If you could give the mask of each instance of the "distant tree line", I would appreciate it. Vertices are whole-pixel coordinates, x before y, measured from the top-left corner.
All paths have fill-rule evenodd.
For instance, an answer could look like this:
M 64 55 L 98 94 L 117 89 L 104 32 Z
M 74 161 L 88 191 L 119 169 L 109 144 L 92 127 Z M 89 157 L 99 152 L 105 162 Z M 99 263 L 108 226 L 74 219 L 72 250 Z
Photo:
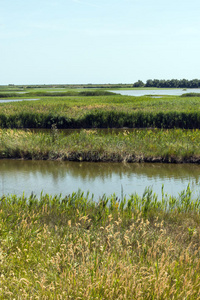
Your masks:
M 178 79 L 165 80 L 153 79 L 155 80 L 150 79 L 148 79 L 145 84 L 143 81 L 139 80 L 133 84 L 133 87 L 146 87 L 165 88 L 200 88 L 200 81 L 199 79 L 195 79 L 191 80 L 183 79 L 178 80 Z
M 200 88 L 200 79 L 194 79 L 190 80 L 184 79 L 179 79 L 181 80 L 175 79 L 168 80 L 160 79 L 162 80 L 156 79 L 148 79 L 145 84 L 142 80 L 138 80 L 137 82 L 133 83 L 123 84 L 125 83 L 110 84 L 112 83 L 100 84 L 91 84 L 93 83 L 85 84 L 52 84 L 44 85 L 46 84 L 38 85 L 18 85 L 10 84 L 7 86 L 1 86 L 0 84 L 0 90 L 14 91 L 31 89 L 38 88 L 44 89 L 53 88 L 66 88 L 68 89 L 73 88 L 71 89 L 78 88 L 87 88 L 85 89 L 93 88 L 97 89 L 101 88 L 103 89 L 107 89 L 111 88 L 112 89 L 125 88 L 123 89 L 135 87 L 156 88 Z

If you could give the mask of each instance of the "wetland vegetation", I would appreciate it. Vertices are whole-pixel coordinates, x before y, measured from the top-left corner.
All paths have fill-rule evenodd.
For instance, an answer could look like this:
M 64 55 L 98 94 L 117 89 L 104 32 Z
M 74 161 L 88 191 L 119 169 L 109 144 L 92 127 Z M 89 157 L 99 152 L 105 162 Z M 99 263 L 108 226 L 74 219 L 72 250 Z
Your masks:
M 54 123 L 59 128 L 105 128 L 122 127 L 145 128 L 149 127 L 160 128 L 178 128 L 191 129 L 200 127 L 200 108 L 198 95 L 189 95 L 188 97 L 168 96 L 164 96 L 161 98 L 153 98 L 149 96 L 138 97 L 117 95 L 110 93 L 108 96 L 106 91 L 86 91 L 82 92 L 74 92 L 80 95 L 66 96 L 65 92 L 61 93 L 55 93 L 45 92 L 45 96 L 41 95 L 40 100 L 34 101 L 26 101 L 11 103 L 0 103 L 0 128 L 51 128 Z M 28 94 L 19 94 L 24 97 L 36 97 L 37 92 Z
M 0 158 L 48 159 L 99 161 L 120 161 L 133 162 L 148 161 L 171 162 L 199 162 L 200 156 L 199 147 L 200 135 L 199 131 L 200 125 L 200 99 L 198 94 L 187 94 L 183 96 L 163 96 L 159 98 L 153 98 L 149 96 L 138 97 L 117 95 L 103 90 L 86 90 L 65 89 L 57 91 L 48 89 L 39 91 L 33 89 L 23 94 L 16 94 L 26 98 L 39 96 L 41 100 L 6 103 L 0 103 L 0 125 L 1 129 L 0 144 Z M 105 136 L 94 128 L 124 128 L 128 130 L 118 134 L 112 133 Z M 51 134 L 16 130 L 27 128 L 51 128 Z M 83 130 L 66 137 L 56 129 L 78 128 Z M 133 132 L 129 132 L 128 128 L 139 128 Z M 9 92 L 9 98 L 16 95 Z M 87 132 L 88 127 L 95 130 Z
M 1 268 L 1 279 L 0 298 L 5 299 L 12 299 L 16 298 L 27 299 L 146 299 L 199 299 L 200 295 L 199 275 L 200 271 L 200 237 L 199 216 L 200 204 L 199 199 L 192 199 L 189 187 L 176 198 L 163 193 L 161 200 L 147 188 L 141 198 L 135 194 L 128 198 L 117 199 L 114 195 L 108 198 L 105 195 L 95 202 L 93 196 L 85 195 L 80 191 L 64 197 L 58 196 L 42 195 L 38 198 L 32 194 L 29 198 L 12 196 L 4 196 L 0 198 L 1 238 L 0 254 Z
M 0 298 L 8 299 L 95 299 L 200 299 L 199 275 L 200 271 L 200 228 L 199 224 L 200 202 L 198 197 L 194 198 L 189 187 L 176 197 L 165 194 L 158 198 L 150 189 L 146 189 L 142 197 L 134 194 L 127 198 L 122 196 L 119 200 L 115 195 L 108 197 L 104 195 L 98 199 L 80 192 L 64 196 L 42 195 L 38 198 L 33 194 L 29 197 L 12 195 L 8 196 L 0 195 L 0 255 L 1 273 Z M 200 108 L 198 95 L 176 96 L 164 96 L 160 98 L 153 98 L 149 96 L 135 97 L 110 94 L 104 91 L 81 94 L 77 91 L 49 92 L 35 91 L 30 88 L 28 97 L 38 96 L 41 100 L 0 104 L 0 158 L 8 158 L 93 161 L 117 161 L 132 162 L 139 161 L 186 162 L 200 162 Z M 19 94 L 25 90 L 11 86 L 1 91 L 1 96 L 7 99 L 16 97 L 27 98 L 27 93 Z M 96 128 L 128 127 L 123 132 L 102 134 Z M 57 129 L 61 128 L 82 128 L 81 132 L 75 132 L 67 136 Z M 51 133 L 33 132 L 26 128 L 51 128 Z M 137 128 L 130 132 L 129 127 Z
M 168 130 L 158 129 L 137 129 L 133 131 L 124 130 L 117 133 L 113 132 L 107 133 L 95 130 L 83 130 L 66 135 L 56 129 L 54 126 L 51 131 L 47 133 L 43 132 L 34 132 L 27 130 L 5 129 L 0 129 L 0 158 L 7 158 L 37 159 L 60 160 L 89 161 L 95 161 L 136 162 L 187 162 L 200 163 L 200 152 L 199 148 L 200 140 L 200 131 L 196 129 L 194 130 L 172 129 Z

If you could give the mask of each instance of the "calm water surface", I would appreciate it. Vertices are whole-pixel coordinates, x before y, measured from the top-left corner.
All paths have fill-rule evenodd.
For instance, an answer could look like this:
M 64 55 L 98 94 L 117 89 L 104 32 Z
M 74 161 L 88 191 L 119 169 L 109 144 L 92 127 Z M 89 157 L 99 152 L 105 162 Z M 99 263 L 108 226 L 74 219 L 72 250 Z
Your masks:
M 95 195 L 96 200 L 105 193 L 109 196 L 114 193 L 120 197 L 123 189 L 123 194 L 128 196 L 133 193 L 143 194 L 145 187 L 151 186 L 154 192 L 160 196 L 162 184 L 164 184 L 164 191 L 171 195 L 178 196 L 178 193 L 185 189 L 189 183 L 199 196 L 200 166 L 192 164 L 140 164 L 106 163 L 68 162 L 46 161 L 32 161 L 10 160 L 0 160 L 0 196 L 4 194 L 13 194 L 22 195 L 23 191 L 28 197 L 32 192 L 39 196 L 42 191 L 53 195 L 58 194 L 66 195 L 80 189 L 85 192 L 89 191 Z
M 122 95 L 138 96 L 151 95 L 161 95 L 159 96 L 166 95 L 177 95 L 175 96 L 181 95 L 187 93 L 200 93 L 200 89 L 163 89 L 152 90 L 152 89 L 146 89 L 142 90 L 113 90 L 111 91 Z
M 15 102 L 27 101 L 40 100 L 38 99 L 0 99 L 0 103 Z

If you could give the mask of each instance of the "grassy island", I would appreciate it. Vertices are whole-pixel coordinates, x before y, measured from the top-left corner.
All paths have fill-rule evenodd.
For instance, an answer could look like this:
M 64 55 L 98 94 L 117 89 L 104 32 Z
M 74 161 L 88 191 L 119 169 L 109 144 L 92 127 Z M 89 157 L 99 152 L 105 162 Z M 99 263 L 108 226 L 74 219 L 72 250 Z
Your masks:
M 133 128 L 164 128 L 168 129 L 172 128 L 195 129 L 200 129 L 200 98 L 198 94 L 187 94 L 183 97 L 179 96 L 164 96 L 160 98 L 154 98 L 150 96 L 136 97 L 119 95 L 104 91 L 62 92 L 47 92 L 41 93 L 36 92 L 20 94 L 8 94 L 9 98 L 5 98 L 5 93 L 1 95 L 5 100 L 18 98 L 19 100 L 26 99 L 20 102 L 4 103 L 0 104 L 0 128 L 51 128 L 55 123 L 58 128 L 113 128 L 115 127 L 120 128 L 124 127 Z M 25 101 L 30 98 L 39 100 L 29 101 Z

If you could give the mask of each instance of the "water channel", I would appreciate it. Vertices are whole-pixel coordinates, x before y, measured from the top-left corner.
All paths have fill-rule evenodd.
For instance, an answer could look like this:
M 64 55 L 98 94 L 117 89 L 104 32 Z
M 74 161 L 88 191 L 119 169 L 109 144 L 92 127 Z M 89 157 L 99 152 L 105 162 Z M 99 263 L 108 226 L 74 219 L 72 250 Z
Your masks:
M 108 196 L 114 193 L 120 198 L 122 193 L 127 196 L 136 192 L 138 194 L 142 196 L 145 187 L 152 187 L 153 191 L 160 196 L 161 192 L 162 184 L 164 184 L 164 191 L 168 194 L 176 196 L 190 184 L 191 187 L 198 196 L 200 192 L 199 186 L 200 176 L 200 166 L 193 164 L 161 164 L 157 163 L 153 164 L 149 163 L 143 164 L 104 163 L 76 162 L 41 161 L 3 160 L 0 160 L 0 195 L 16 194 L 20 196 L 23 192 L 28 196 L 33 193 L 39 196 L 41 192 L 53 195 L 61 193 L 64 196 L 77 191 L 80 189 L 86 193 L 89 192 L 94 194 L 96 200 L 105 193 Z

